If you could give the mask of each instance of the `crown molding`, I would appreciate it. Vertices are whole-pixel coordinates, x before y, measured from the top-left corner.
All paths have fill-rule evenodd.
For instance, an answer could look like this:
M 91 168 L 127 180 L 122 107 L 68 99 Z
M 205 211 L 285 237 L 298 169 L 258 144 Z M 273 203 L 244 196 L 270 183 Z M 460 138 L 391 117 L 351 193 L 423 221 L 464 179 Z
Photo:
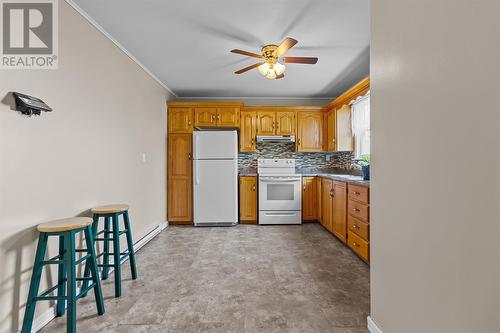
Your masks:
M 136 58 L 122 45 L 115 39 L 100 25 L 86 12 L 80 7 L 72 0 L 64 0 L 68 4 L 85 19 L 100 32 L 106 37 L 116 46 L 127 56 L 134 62 L 152 78 L 176 98 L 178 98 L 177 94 L 176 94 L 163 82 L 156 76 L 143 64 Z

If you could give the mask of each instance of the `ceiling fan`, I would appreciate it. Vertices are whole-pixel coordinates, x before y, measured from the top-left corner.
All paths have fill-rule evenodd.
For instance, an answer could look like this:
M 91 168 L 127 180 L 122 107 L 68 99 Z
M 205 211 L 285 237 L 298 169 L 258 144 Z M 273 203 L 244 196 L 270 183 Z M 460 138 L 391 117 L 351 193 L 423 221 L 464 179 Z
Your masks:
M 235 74 L 241 74 L 255 68 L 258 68 L 259 73 L 269 79 L 280 79 L 284 77 L 285 65 L 284 65 L 278 61 L 287 51 L 295 45 L 298 41 L 292 38 L 288 37 L 279 45 L 271 44 L 263 46 L 261 50 L 262 54 L 258 54 L 237 49 L 230 50 L 234 53 L 261 59 L 264 61 L 246 67 L 235 72 Z M 316 64 L 319 58 L 315 57 L 283 57 L 282 60 L 285 63 Z

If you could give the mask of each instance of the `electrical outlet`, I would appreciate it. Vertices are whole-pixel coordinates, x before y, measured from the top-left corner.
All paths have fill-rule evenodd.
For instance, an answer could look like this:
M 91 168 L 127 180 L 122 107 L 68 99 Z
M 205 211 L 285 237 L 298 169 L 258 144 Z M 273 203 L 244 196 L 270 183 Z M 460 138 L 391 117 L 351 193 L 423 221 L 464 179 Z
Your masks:
M 146 163 L 147 159 L 146 153 L 142 153 L 142 163 Z

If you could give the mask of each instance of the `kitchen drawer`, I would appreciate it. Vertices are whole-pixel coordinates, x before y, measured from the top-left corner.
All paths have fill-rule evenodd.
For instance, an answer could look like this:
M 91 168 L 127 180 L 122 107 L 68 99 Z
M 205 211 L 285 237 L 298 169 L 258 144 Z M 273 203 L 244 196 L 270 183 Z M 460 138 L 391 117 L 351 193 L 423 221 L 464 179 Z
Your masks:
M 348 200 L 348 213 L 353 216 L 365 222 L 369 222 L 369 206 L 365 204 L 352 200 Z
M 350 215 L 347 218 L 348 226 L 348 230 L 355 233 L 360 237 L 366 241 L 369 241 L 369 224 L 358 219 Z
M 362 203 L 369 204 L 369 188 L 365 186 L 362 186 L 350 184 L 348 186 L 348 195 L 349 199 L 351 199 L 362 202 Z
M 348 233 L 348 246 L 361 257 L 365 260 L 369 262 L 369 243 L 358 236 L 354 233 L 349 230 Z

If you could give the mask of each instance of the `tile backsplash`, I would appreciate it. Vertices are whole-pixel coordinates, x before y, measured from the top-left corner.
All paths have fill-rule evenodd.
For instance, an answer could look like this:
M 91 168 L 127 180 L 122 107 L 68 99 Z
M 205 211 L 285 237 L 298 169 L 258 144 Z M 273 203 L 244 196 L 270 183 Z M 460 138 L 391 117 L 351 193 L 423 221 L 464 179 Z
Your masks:
M 269 142 L 257 142 L 257 151 L 252 153 L 246 153 L 240 152 L 238 155 L 238 165 L 239 169 L 248 168 L 257 168 L 257 158 L 292 158 L 296 159 L 296 168 L 316 168 L 320 169 L 337 168 L 350 168 L 350 166 L 353 162 L 353 156 L 352 152 L 341 152 L 325 153 L 321 152 L 315 153 L 299 152 L 295 152 L 295 144 L 288 142 L 283 143 Z M 331 157 L 329 161 L 325 160 L 327 156 Z

